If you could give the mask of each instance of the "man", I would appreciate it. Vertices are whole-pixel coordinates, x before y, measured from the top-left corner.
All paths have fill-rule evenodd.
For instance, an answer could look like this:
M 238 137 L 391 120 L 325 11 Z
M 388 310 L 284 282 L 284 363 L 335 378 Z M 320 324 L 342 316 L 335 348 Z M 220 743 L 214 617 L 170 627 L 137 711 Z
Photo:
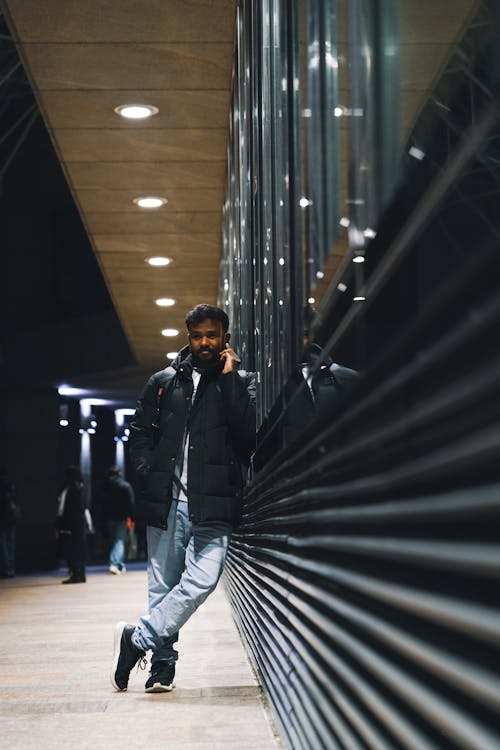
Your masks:
M 238 372 L 239 359 L 229 345 L 228 317 L 222 309 L 201 303 L 186 315 L 189 345 L 183 348 L 171 367 L 152 376 L 144 388 L 131 424 L 130 452 L 142 490 L 140 498 L 143 502 L 147 525 L 149 614 L 140 618 L 136 627 L 119 622 L 115 629 L 114 654 L 111 681 L 116 690 L 127 690 L 130 670 L 152 649 L 151 672 L 144 689 L 149 693 L 170 691 L 174 686 L 175 665 L 178 655 L 172 645 L 178 640 L 178 631 L 216 586 L 223 568 L 232 527 L 239 515 L 241 494 L 245 479 L 246 469 L 255 442 L 255 378 L 253 374 Z
M 15 576 L 15 556 L 16 524 L 19 519 L 19 506 L 17 502 L 17 491 L 14 483 L 10 480 L 5 472 L 1 470 L 0 475 L 0 578 L 9 578 Z
M 127 519 L 135 517 L 135 502 L 134 493 L 131 485 L 121 477 L 121 470 L 117 465 L 111 465 L 106 472 L 101 497 L 109 547 L 109 573 L 116 575 L 126 572 L 125 561 L 125 547 L 127 536 Z

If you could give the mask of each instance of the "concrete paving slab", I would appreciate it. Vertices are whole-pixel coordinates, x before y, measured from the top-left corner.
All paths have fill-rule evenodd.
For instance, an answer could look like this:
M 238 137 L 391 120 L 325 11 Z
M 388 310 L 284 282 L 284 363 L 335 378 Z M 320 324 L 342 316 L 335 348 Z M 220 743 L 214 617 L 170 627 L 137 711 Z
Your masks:
M 281 747 L 259 685 L 247 657 L 232 617 L 222 584 L 182 629 L 178 646 L 180 656 L 176 672 L 176 687 L 171 693 L 150 695 L 144 693 L 145 671 L 135 670 L 131 675 L 128 692 L 114 692 L 109 679 L 114 624 L 120 619 L 133 623 L 147 609 L 146 574 L 142 565 L 121 576 L 111 576 L 105 568 L 90 569 L 87 584 L 60 586 L 64 571 L 0 581 L 0 750 L 87 750 L 160 750 L 277 750 Z

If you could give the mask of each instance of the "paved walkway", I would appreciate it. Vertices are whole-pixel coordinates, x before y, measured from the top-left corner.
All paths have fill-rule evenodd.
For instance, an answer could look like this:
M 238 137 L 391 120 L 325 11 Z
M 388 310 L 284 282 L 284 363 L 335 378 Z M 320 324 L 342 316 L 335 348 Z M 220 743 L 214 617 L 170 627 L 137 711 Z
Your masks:
M 109 681 L 114 623 L 122 619 L 133 623 L 146 607 L 145 569 L 130 570 L 117 578 L 103 569 L 91 569 L 87 584 L 60 586 L 61 576 L 55 573 L 18 577 L 0 582 L 0 750 L 84 750 L 158 750 L 275 750 L 279 747 L 254 674 L 249 664 L 221 585 L 183 628 L 179 645 L 180 656 L 176 676 L 176 689 L 170 694 L 150 695 L 143 693 L 147 672 L 132 672 L 127 693 L 115 693 Z

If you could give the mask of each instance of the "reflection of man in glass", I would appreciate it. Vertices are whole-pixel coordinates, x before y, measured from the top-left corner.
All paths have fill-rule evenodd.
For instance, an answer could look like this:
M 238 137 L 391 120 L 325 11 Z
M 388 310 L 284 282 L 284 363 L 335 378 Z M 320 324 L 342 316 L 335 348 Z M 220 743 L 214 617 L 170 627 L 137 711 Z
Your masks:
M 306 305 L 304 312 L 304 349 L 300 366 L 295 372 L 286 387 L 288 394 L 286 409 L 283 426 L 283 433 L 284 445 L 288 445 L 300 436 L 304 429 L 320 414 L 331 413 L 358 376 L 356 371 L 336 363 L 329 357 L 325 357 L 323 349 L 311 339 L 311 327 L 316 311 L 310 305 Z M 307 384 L 308 388 L 300 387 L 304 379 Z

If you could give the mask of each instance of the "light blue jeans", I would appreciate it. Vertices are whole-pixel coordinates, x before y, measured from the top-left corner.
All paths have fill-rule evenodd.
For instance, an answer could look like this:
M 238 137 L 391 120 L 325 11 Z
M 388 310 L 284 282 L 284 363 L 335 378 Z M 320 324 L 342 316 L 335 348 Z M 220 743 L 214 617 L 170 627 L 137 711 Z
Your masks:
M 125 545 L 127 534 L 127 520 L 109 520 L 107 523 L 107 528 L 110 547 L 109 564 L 117 566 L 120 570 L 124 568 L 125 558 Z
M 179 630 L 216 587 L 223 569 L 231 533 L 231 526 L 223 522 L 211 522 L 193 523 L 189 520 L 187 502 L 178 502 L 174 500 L 169 513 L 167 531 L 147 526 L 148 562 L 148 584 L 149 614 L 140 618 L 133 636 L 133 643 L 144 651 L 153 650 L 152 665 L 160 661 L 174 663 L 179 656 L 172 645 L 177 641 Z

